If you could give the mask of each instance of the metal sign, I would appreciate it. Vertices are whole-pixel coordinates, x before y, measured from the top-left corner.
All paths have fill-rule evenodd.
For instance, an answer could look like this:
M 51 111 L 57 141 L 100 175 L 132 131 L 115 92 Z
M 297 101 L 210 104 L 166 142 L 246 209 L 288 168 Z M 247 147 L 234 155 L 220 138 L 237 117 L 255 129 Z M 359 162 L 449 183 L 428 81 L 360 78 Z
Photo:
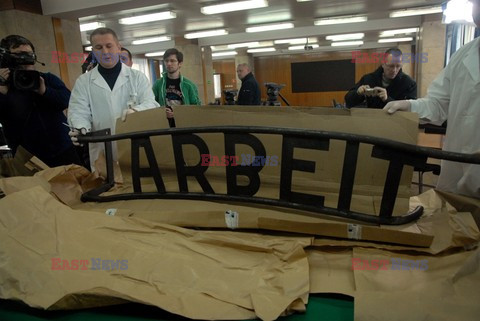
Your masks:
M 425 168 L 428 157 L 466 163 L 480 164 L 480 155 L 449 152 L 403 143 L 376 137 L 336 132 L 253 126 L 218 126 L 209 127 L 172 128 L 111 135 L 109 129 L 93 132 L 79 138 L 79 142 L 87 143 L 104 142 L 107 167 L 107 178 L 105 184 L 82 195 L 82 201 L 94 201 L 101 202 L 137 199 L 176 199 L 245 202 L 303 210 L 303 215 L 316 216 L 320 214 L 334 216 L 371 223 L 389 225 L 397 225 L 411 222 L 419 218 L 423 213 L 423 208 L 419 206 L 405 216 L 392 216 L 404 165 Z M 187 145 L 194 145 L 201 155 L 210 155 L 208 145 L 199 135 L 205 133 L 223 133 L 225 154 L 235 157 L 236 145 L 247 145 L 254 150 L 255 158 L 266 160 L 265 148 L 262 143 L 254 134 L 270 134 L 282 136 L 280 168 L 279 199 L 274 199 L 255 196 L 259 190 L 261 183 L 259 172 L 266 166 L 264 161 L 241 166 L 230 164 L 226 167 L 226 194 L 215 193 L 205 174 L 209 166 L 203 166 L 207 158 L 200 158 L 196 165 L 186 166 L 182 146 Z M 313 173 L 315 169 L 315 161 L 295 159 L 294 152 L 297 148 L 328 151 L 331 140 L 346 141 L 337 208 L 324 206 L 324 196 L 296 192 L 292 191 L 292 171 L 303 171 Z M 384 185 L 379 215 L 357 212 L 350 210 L 360 145 L 365 144 L 373 146 L 371 156 L 388 161 L 388 169 Z M 112 141 L 126 139 L 131 140 L 131 170 L 134 193 L 100 196 L 107 191 L 114 185 L 112 147 Z M 152 146 L 151 137 L 171 135 L 179 191 L 167 191 Z M 156 192 L 142 192 L 141 178 L 152 178 L 156 187 Z M 194 177 L 201 187 L 203 192 L 189 192 L 187 181 L 187 177 Z M 141 149 L 145 152 L 148 162 L 148 167 L 141 167 L 139 157 Z M 241 175 L 249 178 L 249 185 L 239 185 L 237 179 Z

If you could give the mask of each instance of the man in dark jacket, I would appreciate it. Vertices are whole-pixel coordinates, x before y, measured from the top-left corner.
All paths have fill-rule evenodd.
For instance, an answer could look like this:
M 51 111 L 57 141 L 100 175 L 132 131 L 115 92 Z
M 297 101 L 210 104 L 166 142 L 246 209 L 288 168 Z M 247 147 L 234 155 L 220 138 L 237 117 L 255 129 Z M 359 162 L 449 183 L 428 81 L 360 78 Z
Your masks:
M 80 164 L 80 160 L 68 134 L 69 128 L 63 124 L 67 121 L 64 111 L 68 106 L 70 92 L 59 78 L 50 73 L 40 73 L 38 89 L 19 90 L 11 81 L 13 71 L 8 68 L 0 68 L 0 122 L 3 126 L 4 131 L 9 147 L 15 152 L 20 145 L 51 167 L 75 163 Z M 30 56 L 32 61 L 36 60 L 33 44 L 26 38 L 16 35 L 10 35 L 1 40 L 0 46 L 14 55 Z M 35 70 L 34 64 L 22 65 L 14 68 L 22 70 Z
M 354 107 L 383 108 L 388 102 L 396 100 L 417 99 L 417 86 L 415 81 L 407 75 L 402 72 L 402 52 L 398 49 L 393 48 L 386 50 L 382 66 L 372 73 L 365 75 L 361 79 L 345 96 L 345 101 L 348 108 Z
M 242 84 L 238 95 L 237 104 L 240 105 L 261 105 L 260 94 L 260 88 L 249 67 L 247 64 L 243 63 L 238 65 L 237 70 L 237 74 L 238 78 L 242 81 Z

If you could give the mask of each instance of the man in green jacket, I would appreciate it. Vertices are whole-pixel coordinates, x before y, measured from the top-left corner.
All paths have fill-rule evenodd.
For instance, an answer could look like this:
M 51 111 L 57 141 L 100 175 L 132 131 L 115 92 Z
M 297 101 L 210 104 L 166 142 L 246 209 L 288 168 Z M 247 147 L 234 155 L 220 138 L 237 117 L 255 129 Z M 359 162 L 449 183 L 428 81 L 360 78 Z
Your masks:
M 162 106 L 166 106 L 166 113 L 171 127 L 174 127 L 173 113 L 172 106 L 181 105 L 201 105 L 201 102 L 198 96 L 198 91 L 195 84 L 180 74 L 180 69 L 183 62 L 183 54 L 175 48 L 173 48 L 166 50 L 163 57 L 167 72 L 163 73 L 161 78 L 156 81 L 153 87 L 153 91 L 155 96 L 155 100 Z

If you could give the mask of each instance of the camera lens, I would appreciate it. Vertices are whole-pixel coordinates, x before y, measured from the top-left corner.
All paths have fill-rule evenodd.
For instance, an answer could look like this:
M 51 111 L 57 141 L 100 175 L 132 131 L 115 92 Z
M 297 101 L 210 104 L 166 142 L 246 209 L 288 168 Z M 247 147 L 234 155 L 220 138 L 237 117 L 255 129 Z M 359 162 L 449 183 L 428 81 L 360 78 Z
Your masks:
M 38 71 L 30 70 L 15 70 L 13 73 L 13 84 L 17 89 L 22 90 L 35 90 L 39 88 L 40 86 L 40 75 Z

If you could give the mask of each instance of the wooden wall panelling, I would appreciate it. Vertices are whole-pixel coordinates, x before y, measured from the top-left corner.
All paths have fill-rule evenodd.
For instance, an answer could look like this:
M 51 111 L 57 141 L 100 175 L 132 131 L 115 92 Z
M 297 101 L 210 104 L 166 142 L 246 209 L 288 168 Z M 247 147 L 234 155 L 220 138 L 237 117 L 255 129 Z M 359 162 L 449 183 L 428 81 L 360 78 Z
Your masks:
M 274 56 L 256 57 L 254 61 L 255 67 L 255 76 L 260 85 L 262 93 L 262 100 L 266 100 L 266 89 L 264 85 L 265 82 L 273 82 L 287 85 L 279 92 L 289 101 L 292 106 L 308 106 L 331 107 L 334 99 L 339 103 L 343 103 L 346 91 L 324 92 L 298 93 L 292 93 L 291 74 L 291 63 L 298 62 L 337 60 L 350 60 L 352 56 L 351 52 L 325 52 L 323 53 L 284 55 Z M 362 76 L 375 70 L 381 63 L 357 63 L 355 67 L 355 78 L 357 82 Z M 369 53 L 376 52 L 383 52 L 380 50 L 365 51 Z

